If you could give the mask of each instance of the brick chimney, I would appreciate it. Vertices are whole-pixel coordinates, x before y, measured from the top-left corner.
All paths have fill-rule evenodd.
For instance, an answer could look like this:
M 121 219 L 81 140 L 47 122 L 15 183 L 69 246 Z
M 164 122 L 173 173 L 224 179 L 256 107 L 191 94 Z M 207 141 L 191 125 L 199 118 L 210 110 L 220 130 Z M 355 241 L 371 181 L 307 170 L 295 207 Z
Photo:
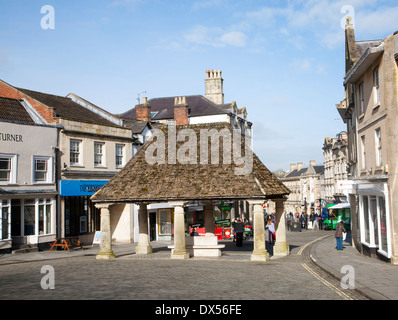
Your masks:
M 188 112 L 188 105 L 186 101 L 186 97 L 177 97 L 175 98 L 174 107 L 174 116 L 175 124 L 178 125 L 189 125 Z
M 146 97 L 143 97 L 143 101 L 142 104 L 138 105 L 137 104 L 135 108 L 136 112 L 136 119 L 139 120 L 151 122 L 151 107 L 149 103 L 148 102 Z
M 220 70 L 206 70 L 205 87 L 205 97 L 213 102 L 217 104 L 224 104 L 223 83 L 222 75 L 222 71 Z

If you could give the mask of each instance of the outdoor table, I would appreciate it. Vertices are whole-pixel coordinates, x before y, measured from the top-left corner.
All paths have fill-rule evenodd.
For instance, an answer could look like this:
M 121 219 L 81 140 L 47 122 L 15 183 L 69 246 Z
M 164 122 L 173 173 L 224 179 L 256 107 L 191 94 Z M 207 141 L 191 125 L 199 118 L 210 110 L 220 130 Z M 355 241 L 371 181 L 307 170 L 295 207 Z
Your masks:
M 80 241 L 78 236 L 74 237 L 68 237 L 56 238 L 49 251 L 50 251 L 56 246 L 58 246 L 63 247 L 64 251 L 66 248 L 70 253 L 70 247 L 73 246 L 80 246 L 80 247 L 83 251 L 83 247 Z

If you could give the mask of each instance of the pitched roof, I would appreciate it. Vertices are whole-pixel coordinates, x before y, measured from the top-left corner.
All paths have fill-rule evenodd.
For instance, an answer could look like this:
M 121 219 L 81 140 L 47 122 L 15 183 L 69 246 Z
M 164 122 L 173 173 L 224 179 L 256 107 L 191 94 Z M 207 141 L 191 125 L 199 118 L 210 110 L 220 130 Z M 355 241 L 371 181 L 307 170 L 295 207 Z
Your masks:
M 16 88 L 16 89 L 30 97 L 49 107 L 53 108 L 57 117 L 69 120 L 90 123 L 105 125 L 110 126 L 118 126 L 113 123 L 73 101 L 69 98 L 30 90 L 20 88 Z
M 190 117 L 210 115 L 226 114 L 230 113 L 225 108 L 214 103 L 208 99 L 201 95 L 194 95 L 190 96 L 186 96 L 186 100 L 188 105 Z M 161 98 L 156 98 L 148 100 L 148 102 L 151 106 L 151 112 L 156 112 L 156 115 L 152 116 L 152 120 L 170 119 L 174 119 L 174 107 L 175 97 L 165 97 Z M 135 107 L 124 113 L 119 115 L 121 119 L 136 119 Z
M 201 164 L 200 160 L 203 151 L 200 147 L 199 138 L 202 131 L 215 129 L 219 133 L 226 128 L 232 134 L 232 127 L 227 123 L 213 123 L 196 125 L 176 126 L 177 134 L 183 129 L 188 129 L 197 136 L 196 153 L 193 164 L 184 164 L 177 159 L 175 164 L 167 163 L 169 158 L 168 143 L 168 127 L 162 127 L 159 134 L 164 136 L 165 164 L 149 164 L 146 158 L 147 153 L 152 154 L 157 139 L 149 140 L 128 163 L 124 168 L 96 193 L 91 198 L 93 202 L 160 202 L 176 200 L 210 200 L 263 199 L 280 198 L 290 193 L 289 189 L 270 172 L 254 153 L 252 156 L 252 170 L 246 175 L 237 175 L 235 171 L 237 166 L 232 159 L 230 165 L 221 159 L 219 164 L 208 163 Z M 181 146 L 186 146 L 187 142 L 176 141 L 176 152 L 181 151 Z M 222 151 L 223 143 L 219 142 L 219 156 L 225 156 Z M 212 143 L 208 143 L 208 151 L 210 151 Z M 244 139 L 242 139 L 241 148 L 244 148 Z
M 17 99 L 8 98 L 4 97 L 0 97 L 0 119 L 5 120 L 32 124 L 36 123 L 34 121 L 25 108 L 21 102 Z

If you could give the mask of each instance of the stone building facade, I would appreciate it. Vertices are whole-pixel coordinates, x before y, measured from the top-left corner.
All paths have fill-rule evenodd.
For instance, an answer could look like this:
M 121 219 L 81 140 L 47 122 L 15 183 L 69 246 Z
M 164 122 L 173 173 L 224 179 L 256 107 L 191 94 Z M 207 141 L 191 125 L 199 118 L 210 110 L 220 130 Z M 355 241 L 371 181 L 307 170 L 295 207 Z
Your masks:
M 364 254 L 378 257 L 398 265 L 398 238 L 397 234 L 398 224 L 398 190 L 395 182 L 398 171 L 398 151 L 396 142 L 398 137 L 398 96 L 397 69 L 398 51 L 398 31 L 384 39 L 367 41 L 356 41 L 353 27 L 348 19 L 346 27 L 346 73 L 344 78 L 345 98 L 337 107 L 344 121 L 347 125 L 348 141 L 348 166 L 349 178 L 352 184 L 349 193 L 349 200 L 351 205 L 352 223 L 352 238 L 355 246 Z
M 333 203 L 346 202 L 348 201 L 347 194 L 345 194 L 342 188 L 343 185 L 347 179 L 348 175 L 347 170 L 347 144 L 348 140 L 346 132 L 342 132 L 334 138 L 325 138 L 323 147 L 324 161 L 324 178 L 323 193 L 321 197 L 327 204 Z
M 323 183 L 324 165 L 317 165 L 315 161 L 311 160 L 308 167 L 304 167 L 302 162 L 290 165 L 290 169 L 285 176 L 280 178 L 284 185 L 291 191 L 285 203 L 285 213 L 289 214 L 291 213 L 296 216 L 303 213 L 309 215 L 312 213 L 321 213 L 322 187 Z M 269 205 L 267 210 L 273 212 L 273 207 Z

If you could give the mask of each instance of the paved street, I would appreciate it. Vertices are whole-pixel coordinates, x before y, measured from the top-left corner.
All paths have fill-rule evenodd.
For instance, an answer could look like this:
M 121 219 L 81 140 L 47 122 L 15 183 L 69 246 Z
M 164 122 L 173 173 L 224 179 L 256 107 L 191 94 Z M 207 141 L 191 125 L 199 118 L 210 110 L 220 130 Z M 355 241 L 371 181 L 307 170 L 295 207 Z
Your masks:
M 226 247 L 221 258 L 194 258 L 183 261 L 170 260 L 166 243 L 154 243 L 154 253 L 145 259 L 131 253 L 133 245 L 115 245 L 114 250 L 118 258 L 110 261 L 101 261 L 94 259 L 99 247 L 88 247 L 83 250 L 77 249 L 70 253 L 62 251 L 31 253 L 14 255 L 8 254 L 0 258 L 0 299 L 95 299 L 170 300 L 281 300 L 289 299 L 310 300 L 318 299 L 327 300 L 367 299 L 354 290 L 342 290 L 340 282 L 320 269 L 310 258 L 311 248 L 320 241 L 325 241 L 332 248 L 334 244 L 333 233 L 328 231 L 287 232 L 289 243 L 291 247 L 291 254 L 287 257 L 272 259 L 267 263 L 250 262 L 250 253 L 252 246 L 251 240 L 245 240 L 243 248 L 236 248 L 232 241 L 224 241 Z M 45 273 L 41 273 L 41 268 L 46 265 L 54 267 L 54 289 L 43 290 L 40 285 Z M 32 261 L 27 261 L 27 255 L 32 255 Z M 268 249 L 272 257 L 272 247 Z

